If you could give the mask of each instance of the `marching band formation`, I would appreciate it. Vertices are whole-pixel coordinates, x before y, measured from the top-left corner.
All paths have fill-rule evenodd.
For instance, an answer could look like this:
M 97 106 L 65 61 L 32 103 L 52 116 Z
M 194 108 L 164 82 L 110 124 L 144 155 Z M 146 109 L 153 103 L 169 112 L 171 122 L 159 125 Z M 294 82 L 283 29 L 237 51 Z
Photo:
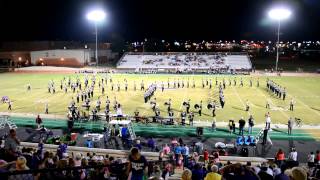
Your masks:
M 74 94 L 68 108 L 68 117 L 72 120 L 77 120 L 83 117 L 90 117 L 91 120 L 98 120 L 103 113 L 107 121 L 112 116 L 120 117 L 123 116 L 122 106 L 115 97 L 112 106 L 108 95 L 107 97 L 105 94 L 109 86 L 109 93 L 113 91 L 121 91 L 122 87 L 126 92 L 130 87 L 126 78 L 122 84 L 118 79 L 116 86 L 116 90 L 112 77 L 106 74 L 98 77 L 97 74 L 87 75 L 89 74 L 84 74 L 84 79 L 82 82 L 78 74 L 73 80 L 71 77 L 64 77 L 60 82 L 60 90 L 65 93 L 70 93 Z M 160 116 L 161 111 L 156 98 L 152 98 L 159 87 L 159 91 L 163 92 L 170 89 L 192 88 L 196 88 L 196 82 L 194 78 L 192 80 L 188 78 L 184 79 L 174 78 L 168 78 L 165 86 L 165 82 L 152 82 L 145 90 L 145 83 L 142 79 L 140 85 L 140 90 L 144 92 L 144 103 L 150 103 L 151 109 L 154 115 L 152 120 L 164 122 L 161 120 L 168 119 L 167 124 L 173 124 L 175 119 L 179 118 L 182 125 L 185 125 L 188 119 L 191 126 L 194 120 L 195 112 L 200 117 L 203 111 L 203 101 L 199 98 L 193 105 L 193 111 L 191 111 L 191 99 L 183 100 L 183 101 L 180 107 L 180 116 L 178 115 L 174 116 L 173 103 L 173 99 L 169 98 L 164 104 L 167 110 L 167 115 Z M 201 87 L 211 89 L 214 94 L 217 88 L 217 99 L 214 98 L 215 96 L 210 97 L 206 105 L 207 109 L 211 112 L 213 119 L 216 115 L 217 109 L 223 109 L 226 103 L 224 94 L 224 90 L 229 86 L 237 86 L 237 81 L 239 87 L 243 87 L 244 83 L 242 77 L 229 77 L 228 79 L 223 78 L 219 82 L 217 76 L 215 79 L 209 78 L 201 78 Z M 278 98 L 285 100 L 286 96 L 286 88 L 281 86 L 272 80 L 267 79 L 267 89 L 274 94 Z M 48 93 L 52 94 L 56 93 L 55 81 L 51 80 L 48 83 Z M 250 111 L 250 104 L 247 99 L 244 111 Z M 45 113 L 49 114 L 49 103 L 45 102 Z M 101 109 L 102 105 L 102 97 L 106 97 L 104 111 Z M 136 81 L 133 81 L 133 90 L 137 92 L 137 85 Z M 12 102 L 8 99 L 8 110 L 12 110 Z M 294 100 L 290 100 L 290 110 L 293 111 Z M 249 87 L 253 87 L 253 81 L 250 77 L 248 84 Z M 270 108 L 270 99 L 267 99 L 266 108 Z M 259 78 L 256 78 L 256 87 L 260 86 Z M 94 96 L 98 92 L 98 99 L 93 103 Z M 27 91 L 31 91 L 31 85 L 27 83 Z M 139 116 L 139 111 L 136 109 L 134 115 Z M 111 105 L 115 114 L 111 115 Z M 99 90 L 95 91 L 98 85 Z
M 281 97 L 284 101 L 286 97 L 286 89 L 284 86 L 283 88 L 279 85 L 273 81 L 268 79 L 267 82 L 267 89 L 269 90 L 276 95 L 276 97 L 280 98 L 281 100 Z

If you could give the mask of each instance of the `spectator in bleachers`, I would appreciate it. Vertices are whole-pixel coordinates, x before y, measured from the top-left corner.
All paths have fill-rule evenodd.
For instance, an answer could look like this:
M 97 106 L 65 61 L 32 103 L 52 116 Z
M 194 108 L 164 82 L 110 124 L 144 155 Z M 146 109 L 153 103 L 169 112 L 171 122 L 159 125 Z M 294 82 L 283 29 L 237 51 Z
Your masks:
M 181 155 L 182 148 L 180 144 L 179 144 L 174 148 L 175 162 L 177 165 L 178 163 L 180 153 Z
M 283 165 L 285 158 L 285 153 L 281 150 L 283 149 L 279 149 L 276 155 L 275 161 L 276 159 L 276 165 L 277 163 L 278 167 L 281 167 Z
M 220 162 L 219 154 L 220 153 L 216 152 L 213 154 L 213 158 L 212 162 L 215 164 L 221 163 Z
M 146 158 L 142 155 L 140 153 L 138 149 L 136 148 L 132 148 L 130 152 L 130 154 L 128 160 L 129 161 L 128 163 L 127 174 L 128 176 L 130 171 L 131 173 L 131 175 L 129 177 L 131 176 L 130 180 L 142 180 L 144 175 L 148 173 L 146 173 L 147 162 Z
M 206 175 L 205 180 L 221 180 L 222 178 L 222 177 L 218 172 L 218 166 L 216 165 L 212 165 L 211 168 L 211 172 Z
M 320 152 L 318 149 L 316 152 L 315 158 L 315 162 L 316 164 L 320 164 Z
M 192 180 L 203 180 L 205 175 L 202 167 L 198 162 L 193 168 L 192 173 Z
M 140 141 L 141 140 L 137 139 L 135 145 L 133 146 L 137 148 L 141 151 L 142 150 L 142 146 Z
M 298 160 L 298 154 L 295 148 L 292 148 L 290 154 L 289 152 L 288 160 L 291 161 L 297 162 Z
M 0 159 L 3 159 L 5 156 L 5 151 L 4 146 L 2 146 L 3 141 L 0 139 Z
M 312 152 L 310 152 L 310 155 L 309 153 L 307 159 L 308 167 L 313 167 L 315 164 L 315 154 Z
M 23 147 L 21 151 L 23 153 L 21 155 L 26 158 L 27 164 L 26 163 L 27 167 L 31 168 L 32 153 L 32 148 L 25 148 Z
M 176 138 L 172 138 L 171 143 L 171 147 L 174 148 L 178 143 L 177 139 Z
M 57 154 L 61 160 L 63 157 L 64 156 L 68 155 L 67 154 L 67 144 L 66 144 L 62 142 L 60 142 L 60 143 L 57 150 Z
M 181 180 L 192 180 L 192 173 L 189 169 L 185 169 L 182 174 L 181 176 Z
M 156 144 L 153 138 L 151 137 L 150 137 L 147 142 L 148 147 L 149 147 L 151 152 L 153 152 L 155 150 Z
M 18 156 L 19 154 L 18 149 L 18 145 L 20 145 L 20 141 L 17 137 L 16 134 L 16 130 L 14 129 L 10 129 L 9 134 L 10 135 L 6 138 L 4 147 L 6 154 L 6 159 L 9 161 L 15 160 Z
M 161 178 L 161 173 L 160 166 L 156 165 L 154 166 L 153 167 L 153 171 L 152 171 L 149 179 L 152 179 L 157 180 Z
M 258 174 L 259 177 L 264 180 L 273 180 L 273 170 L 271 168 L 270 169 L 266 163 L 263 163 L 261 169 L 260 167 L 260 172 Z
M 209 153 L 206 148 L 203 153 L 204 160 L 205 164 L 208 164 L 209 162 Z
M 280 172 L 281 173 L 277 173 L 276 171 L 278 170 L 275 171 L 275 176 L 274 179 L 277 180 L 290 180 L 289 176 L 286 174 L 285 173 L 285 166 L 282 166 Z
M 241 164 L 237 163 L 238 164 L 231 164 L 226 166 L 222 168 L 221 172 L 223 172 L 222 174 L 223 178 L 228 179 L 234 180 L 239 179 L 243 179 L 258 180 L 260 179 L 255 172 L 251 169 L 243 167 Z
M 179 153 L 178 158 L 177 168 L 183 169 L 183 168 L 184 162 L 183 164 L 184 160 L 183 156 L 184 155 L 180 154 Z
M 292 180 L 307 180 L 307 174 L 305 170 L 303 168 L 299 167 L 295 167 L 291 169 L 292 173 Z
M 18 171 L 29 170 L 29 169 L 26 164 L 27 164 L 27 161 L 25 157 L 21 156 L 19 156 L 16 161 L 15 166 L 14 166 L 9 170 L 12 171 Z M 12 180 L 22 179 L 25 180 L 33 180 L 33 178 L 32 174 L 16 174 L 18 175 L 13 175 L 9 176 L 9 178 L 7 179 Z
M 162 172 L 161 177 L 165 180 L 167 180 L 171 174 L 173 170 L 172 164 L 169 163 L 165 165 L 165 167 Z
M 170 148 L 166 143 L 163 147 L 162 152 L 163 150 L 164 155 L 168 155 L 170 152 Z
M 189 152 L 189 148 L 185 143 L 182 148 L 182 153 L 184 161 L 184 166 L 188 166 Z

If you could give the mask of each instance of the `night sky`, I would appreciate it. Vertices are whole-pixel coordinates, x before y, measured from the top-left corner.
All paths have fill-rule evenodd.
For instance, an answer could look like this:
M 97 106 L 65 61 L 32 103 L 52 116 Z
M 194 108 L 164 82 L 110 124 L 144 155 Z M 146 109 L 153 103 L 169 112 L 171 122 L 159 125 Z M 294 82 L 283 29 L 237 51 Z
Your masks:
M 104 41 L 111 41 L 109 40 L 116 37 L 128 40 L 141 40 L 145 38 L 150 38 L 172 40 L 238 40 L 244 39 L 253 40 L 275 40 L 276 30 L 276 22 L 270 20 L 267 15 L 268 10 L 275 4 L 280 4 L 292 8 L 293 14 L 289 19 L 282 23 L 282 32 L 281 39 L 286 40 L 320 40 L 320 0 L 297 0 L 283 1 L 261 0 L 194 0 L 192 1 L 182 0 L 107 0 L 103 1 L 87 0 L 0 0 L 0 16 L 1 28 L 0 41 L 23 40 L 64 40 L 87 41 L 94 41 L 94 26 L 85 17 L 86 12 L 95 7 L 102 7 L 106 10 L 108 15 L 106 20 L 103 24 L 99 25 L 99 38 Z

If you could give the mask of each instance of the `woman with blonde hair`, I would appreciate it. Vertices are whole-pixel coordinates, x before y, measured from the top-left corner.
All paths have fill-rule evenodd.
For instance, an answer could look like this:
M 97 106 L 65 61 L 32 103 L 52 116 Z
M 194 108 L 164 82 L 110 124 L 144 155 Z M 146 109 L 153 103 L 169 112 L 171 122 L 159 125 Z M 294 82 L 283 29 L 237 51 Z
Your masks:
M 15 167 L 11 168 L 10 171 L 18 171 L 29 170 L 29 169 L 26 164 L 27 162 L 26 158 L 22 156 L 19 156 L 17 159 L 15 165 L 16 163 Z M 32 174 L 16 174 L 18 175 L 13 175 L 9 176 L 8 180 L 14 180 L 19 179 L 30 180 L 34 179 Z
M 181 180 L 191 180 L 192 178 L 192 173 L 189 169 L 185 169 L 182 173 Z

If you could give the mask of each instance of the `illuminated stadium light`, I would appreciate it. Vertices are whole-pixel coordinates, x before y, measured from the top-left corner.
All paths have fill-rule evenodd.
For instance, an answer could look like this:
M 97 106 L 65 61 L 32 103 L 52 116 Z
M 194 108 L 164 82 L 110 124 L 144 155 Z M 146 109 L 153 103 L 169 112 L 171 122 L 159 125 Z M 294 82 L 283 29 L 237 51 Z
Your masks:
M 98 23 L 104 21 L 106 17 L 106 13 L 102 10 L 94 10 L 92 11 L 86 14 L 88 15 L 86 16 L 88 20 L 92 21 L 95 23 L 95 27 L 96 43 L 96 53 L 95 51 L 96 64 L 98 67 L 98 36 L 97 25 Z
M 291 11 L 289 9 L 283 8 L 273 8 L 275 9 L 271 9 L 268 14 L 270 18 L 278 21 L 277 35 L 277 39 L 276 54 L 276 65 L 275 69 L 277 72 L 278 68 L 279 52 L 279 47 L 280 31 L 281 21 L 289 18 L 291 14 Z
M 291 14 L 291 11 L 287 9 L 283 8 L 276 8 L 271 10 L 270 10 L 268 14 L 270 18 L 277 20 L 283 20 L 289 18 Z
M 90 12 L 87 14 L 87 19 L 91 21 L 98 22 L 103 21 L 105 19 L 106 15 L 106 13 L 104 11 L 100 10 L 94 10 Z

